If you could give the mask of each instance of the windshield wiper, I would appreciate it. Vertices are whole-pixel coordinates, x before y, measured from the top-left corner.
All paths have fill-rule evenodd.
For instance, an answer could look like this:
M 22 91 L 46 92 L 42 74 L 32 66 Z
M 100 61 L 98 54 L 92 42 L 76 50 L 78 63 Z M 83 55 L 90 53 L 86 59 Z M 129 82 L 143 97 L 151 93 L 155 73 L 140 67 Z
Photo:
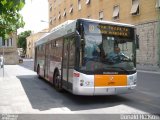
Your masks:
M 129 71 L 121 67 L 107 67 L 110 68 L 117 68 L 122 70 L 126 72 L 127 73 L 129 73 Z
M 130 72 L 125 69 L 121 67 L 106 67 L 104 68 L 96 69 L 95 72 L 98 71 L 103 71 L 107 70 L 108 71 L 109 70 L 111 72 L 115 72 L 113 70 L 114 68 L 119 69 L 126 72 L 127 73 L 128 73 Z M 118 72 L 118 71 L 117 70 L 117 72 Z

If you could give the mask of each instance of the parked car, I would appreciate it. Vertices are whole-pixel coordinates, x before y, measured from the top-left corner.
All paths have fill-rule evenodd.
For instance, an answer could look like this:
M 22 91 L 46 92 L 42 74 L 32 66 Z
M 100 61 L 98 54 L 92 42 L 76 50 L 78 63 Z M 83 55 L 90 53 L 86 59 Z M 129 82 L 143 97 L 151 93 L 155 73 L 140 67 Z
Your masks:
M 4 60 L 3 56 L 0 56 L 0 67 L 3 68 L 4 64 Z
M 23 60 L 20 56 L 19 59 L 19 63 L 23 63 Z

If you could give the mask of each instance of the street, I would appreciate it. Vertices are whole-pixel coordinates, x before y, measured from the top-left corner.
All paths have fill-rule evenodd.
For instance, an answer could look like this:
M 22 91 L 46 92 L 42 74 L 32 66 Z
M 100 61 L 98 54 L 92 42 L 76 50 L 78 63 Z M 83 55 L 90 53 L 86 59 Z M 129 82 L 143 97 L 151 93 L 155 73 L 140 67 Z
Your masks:
M 38 78 L 36 74 L 33 70 L 33 60 L 24 60 L 23 64 L 15 65 L 4 65 L 4 79 L 3 76 L 3 68 L 0 69 L 0 113 L 15 114 L 39 114 L 43 113 L 48 114 L 54 113 L 52 114 L 143 114 L 147 113 L 152 114 L 158 114 L 160 110 L 160 93 L 159 89 L 160 83 L 160 73 L 143 71 L 138 70 L 138 76 L 137 87 L 134 93 L 120 95 L 110 96 L 77 96 L 72 94 L 65 91 L 61 93 L 57 92 L 51 85 L 43 80 Z

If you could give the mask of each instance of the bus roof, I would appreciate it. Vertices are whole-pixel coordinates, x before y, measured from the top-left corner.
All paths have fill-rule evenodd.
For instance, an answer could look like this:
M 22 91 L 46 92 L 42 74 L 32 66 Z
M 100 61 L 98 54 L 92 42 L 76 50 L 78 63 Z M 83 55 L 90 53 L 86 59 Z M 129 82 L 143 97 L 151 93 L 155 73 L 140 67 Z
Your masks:
M 51 29 L 50 33 L 48 33 L 42 36 L 39 40 L 35 42 L 35 46 L 42 44 L 57 38 L 67 35 L 69 33 L 75 32 L 76 26 L 76 20 L 69 20 L 65 22 L 52 29 Z
M 134 25 L 122 23 L 113 22 L 109 21 L 98 20 L 92 19 L 80 18 L 82 19 L 70 20 L 69 20 L 57 26 L 52 29 L 51 29 L 50 33 L 47 33 L 41 37 L 38 41 L 35 42 L 35 46 L 37 46 L 41 44 L 46 43 L 54 39 L 67 35 L 68 33 L 72 33 L 75 32 L 76 28 L 76 25 L 77 21 L 84 21 L 98 23 L 107 24 L 120 26 L 129 27 L 133 27 L 134 29 Z
M 98 23 L 103 23 L 101 24 L 105 23 L 103 24 L 108 24 L 120 26 L 133 27 L 135 26 L 131 24 L 122 23 L 109 21 L 103 20 L 90 19 L 84 18 L 83 18 L 79 19 L 79 20 L 91 22 Z

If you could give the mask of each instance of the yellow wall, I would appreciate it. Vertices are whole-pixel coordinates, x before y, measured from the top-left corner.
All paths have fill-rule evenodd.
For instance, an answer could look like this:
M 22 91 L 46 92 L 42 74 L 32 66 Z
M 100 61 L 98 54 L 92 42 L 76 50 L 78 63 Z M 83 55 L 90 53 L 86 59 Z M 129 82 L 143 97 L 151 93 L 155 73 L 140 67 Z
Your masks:
M 139 35 L 139 43 L 140 47 L 137 51 L 137 63 L 142 64 L 159 65 L 158 61 L 160 61 L 160 55 L 157 53 L 160 53 L 160 48 L 157 46 L 160 44 L 158 36 L 158 30 L 159 20 L 158 18 L 160 9 L 156 8 L 156 4 L 157 0 L 139 0 L 139 11 L 140 11 L 138 15 L 132 15 L 131 12 L 132 4 L 132 0 L 90 0 L 90 4 L 86 5 L 86 0 L 80 0 L 81 2 L 81 10 L 78 10 L 78 0 L 48 0 L 49 4 L 49 6 L 53 6 L 51 12 L 49 9 L 49 18 L 57 17 L 56 18 L 56 20 L 52 20 L 52 24 L 49 24 L 49 30 L 50 30 L 61 23 L 62 23 L 67 20 L 73 20 L 79 18 L 87 18 L 89 15 L 91 19 L 99 19 L 99 11 L 103 11 L 104 16 L 103 19 L 105 20 L 118 22 L 125 23 L 134 24 L 137 29 L 137 35 Z M 119 18 L 115 20 L 114 21 L 112 17 L 113 15 L 113 9 L 115 5 L 119 5 L 120 10 L 119 11 Z M 69 12 L 71 3 L 72 5 L 73 3 L 73 12 L 71 15 Z M 65 7 L 66 9 L 66 17 L 63 17 L 64 9 Z M 58 19 L 59 11 L 61 15 L 61 19 Z
M 27 46 L 26 57 L 29 58 L 34 58 L 34 48 L 35 46 L 34 45 L 37 40 L 45 34 L 48 30 L 46 31 L 44 31 L 33 34 L 28 37 L 27 38 Z
M 81 10 L 78 10 L 78 0 L 48 0 L 49 2 L 49 6 L 52 6 L 52 11 L 49 12 L 49 18 L 56 16 L 56 20 L 53 20 L 52 25 L 50 23 L 49 28 L 50 29 L 51 29 L 59 24 L 64 22 L 64 21 L 73 19 L 82 18 L 87 18 L 87 16 L 92 16 L 89 18 L 98 19 L 99 19 L 99 12 L 102 11 L 104 12 L 104 20 L 106 20 L 113 21 L 112 17 L 113 13 L 113 7 L 114 5 L 118 5 L 120 6 L 119 19 L 115 21 L 120 22 L 134 24 L 151 21 L 157 19 L 158 13 L 155 6 L 156 6 L 156 0 L 139 0 L 139 4 L 140 14 L 135 16 L 131 15 L 130 11 L 131 11 L 132 4 L 132 0 L 90 0 L 90 4 L 86 5 L 86 0 L 81 0 Z M 73 5 L 73 13 L 69 14 L 70 6 L 72 3 Z M 65 7 L 66 9 L 66 17 L 63 17 L 64 9 Z M 61 14 L 61 19 L 58 19 L 59 11 Z

